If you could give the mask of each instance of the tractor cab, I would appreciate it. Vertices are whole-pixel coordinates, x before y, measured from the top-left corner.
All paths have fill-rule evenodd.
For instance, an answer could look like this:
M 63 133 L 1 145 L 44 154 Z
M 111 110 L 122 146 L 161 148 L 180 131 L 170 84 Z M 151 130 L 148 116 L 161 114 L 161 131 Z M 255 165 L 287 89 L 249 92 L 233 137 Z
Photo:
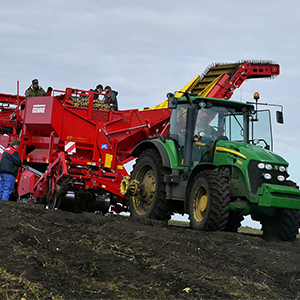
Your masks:
M 223 140 L 256 145 L 267 150 L 273 150 L 273 145 L 270 112 L 269 110 L 256 111 L 252 104 L 234 101 L 218 99 L 197 97 L 181 98 L 170 97 L 169 106 L 172 110 L 170 119 L 169 138 L 176 142 L 178 151 L 178 164 L 183 166 L 185 160 L 191 160 L 191 165 L 195 165 L 201 162 L 212 162 L 215 147 L 218 141 Z M 185 149 L 191 149 L 191 154 L 185 157 Z

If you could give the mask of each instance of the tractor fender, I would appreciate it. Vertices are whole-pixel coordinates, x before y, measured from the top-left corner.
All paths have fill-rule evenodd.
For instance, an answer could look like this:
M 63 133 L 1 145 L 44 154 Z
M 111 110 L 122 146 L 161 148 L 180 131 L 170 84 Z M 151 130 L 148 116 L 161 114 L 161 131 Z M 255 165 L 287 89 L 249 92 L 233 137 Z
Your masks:
M 171 167 L 169 156 L 166 149 L 165 148 L 162 143 L 158 140 L 154 139 L 155 140 L 147 140 L 140 143 L 132 150 L 131 155 L 131 156 L 136 157 L 138 157 L 140 153 L 147 149 L 152 149 L 150 148 L 156 149 L 159 153 L 162 159 L 162 162 L 165 167 Z
M 193 169 L 190 173 L 189 175 L 188 182 L 190 183 L 193 179 L 195 175 L 204 170 L 212 170 L 216 168 L 217 166 L 215 164 L 211 163 L 204 162 L 206 163 L 200 163 L 195 167 Z

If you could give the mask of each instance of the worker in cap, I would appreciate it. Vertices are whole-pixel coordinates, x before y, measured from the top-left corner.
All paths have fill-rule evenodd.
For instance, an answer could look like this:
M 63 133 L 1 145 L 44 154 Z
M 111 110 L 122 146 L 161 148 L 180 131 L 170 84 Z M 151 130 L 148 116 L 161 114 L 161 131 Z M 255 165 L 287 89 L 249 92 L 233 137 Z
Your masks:
M 20 144 L 20 140 L 14 139 L 7 148 L 3 151 L 0 166 L 0 200 L 8 201 L 13 191 L 15 184 L 15 180 L 17 176 L 19 168 L 22 164 L 20 157 L 18 153 L 18 149 Z
M 99 97 L 99 94 L 96 93 L 102 93 L 103 91 L 103 86 L 100 84 L 98 84 L 95 89 L 94 92 L 95 92 L 94 95 L 94 100 L 97 99 L 98 101 Z
M 53 89 L 50 87 L 49 86 L 46 94 L 45 90 L 40 86 L 39 87 L 39 83 L 38 79 L 33 79 L 32 82 L 31 86 L 25 91 L 25 94 L 26 98 L 31 97 L 36 97 L 45 96 L 49 95 L 50 96 Z

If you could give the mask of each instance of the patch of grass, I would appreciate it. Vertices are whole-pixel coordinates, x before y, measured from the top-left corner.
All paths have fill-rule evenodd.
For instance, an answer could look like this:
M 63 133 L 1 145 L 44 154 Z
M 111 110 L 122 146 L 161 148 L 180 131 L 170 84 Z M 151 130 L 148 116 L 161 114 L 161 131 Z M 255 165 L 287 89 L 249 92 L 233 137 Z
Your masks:
M 250 234 L 261 235 L 262 233 L 262 231 L 258 229 L 252 228 L 247 226 L 245 227 L 240 227 L 238 230 L 239 233 L 245 233 Z
M 249 294 L 242 291 L 238 291 L 240 290 L 233 292 L 232 292 L 229 294 L 239 299 L 248 299 L 252 297 L 249 295 Z
M 168 223 L 170 225 L 182 227 L 189 227 L 190 225 L 190 223 L 189 222 L 181 221 L 170 220 Z
M 16 275 L 11 274 L 4 269 L 0 267 L 0 280 L 1 284 L 0 289 L 0 298 L 5 300 L 24 299 L 39 299 L 44 298 L 55 300 L 63 300 L 64 298 L 58 294 L 50 292 L 46 289 L 39 283 L 34 283 L 30 281 L 24 277 L 24 273 L 19 276 L 14 276 Z

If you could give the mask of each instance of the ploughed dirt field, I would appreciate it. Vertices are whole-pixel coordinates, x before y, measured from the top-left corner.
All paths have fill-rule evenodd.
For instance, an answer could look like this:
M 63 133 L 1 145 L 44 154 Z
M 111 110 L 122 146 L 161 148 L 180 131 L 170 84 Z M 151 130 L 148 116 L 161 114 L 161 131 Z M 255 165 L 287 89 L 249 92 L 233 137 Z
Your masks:
M 0 206 L 1 225 L 0 230 L 0 274 L 1 278 L 0 299 L 7 299 L 226 299 L 300 299 L 300 243 L 298 238 L 294 243 L 286 242 L 265 241 L 258 235 L 217 232 L 201 232 L 156 221 L 146 220 L 135 220 L 122 216 L 85 213 L 78 214 L 62 211 L 44 210 L 45 206 L 1 201 Z

